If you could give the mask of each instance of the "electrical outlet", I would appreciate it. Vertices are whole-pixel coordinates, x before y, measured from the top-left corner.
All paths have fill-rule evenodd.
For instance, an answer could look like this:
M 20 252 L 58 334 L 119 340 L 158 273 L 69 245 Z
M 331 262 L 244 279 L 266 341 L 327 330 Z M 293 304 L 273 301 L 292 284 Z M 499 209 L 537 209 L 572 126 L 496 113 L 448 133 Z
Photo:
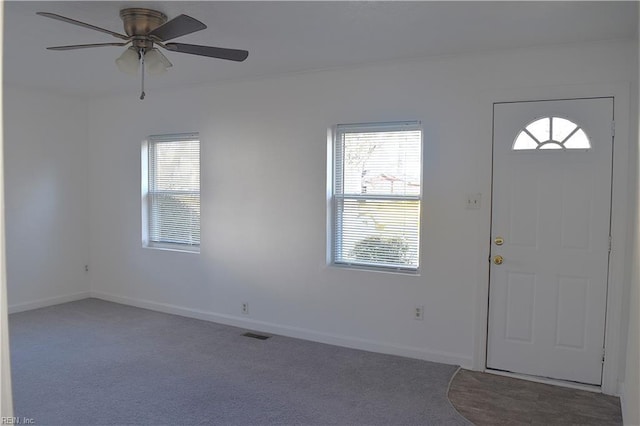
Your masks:
M 249 313 L 249 309 L 248 302 L 243 302 L 241 306 L 241 310 L 242 314 L 248 315 Z
M 414 311 L 413 316 L 415 320 L 423 320 L 424 318 L 424 306 L 422 305 L 416 305 L 414 309 Z
M 480 209 L 481 205 L 481 193 L 476 193 L 474 194 L 467 194 L 466 199 L 466 209 Z

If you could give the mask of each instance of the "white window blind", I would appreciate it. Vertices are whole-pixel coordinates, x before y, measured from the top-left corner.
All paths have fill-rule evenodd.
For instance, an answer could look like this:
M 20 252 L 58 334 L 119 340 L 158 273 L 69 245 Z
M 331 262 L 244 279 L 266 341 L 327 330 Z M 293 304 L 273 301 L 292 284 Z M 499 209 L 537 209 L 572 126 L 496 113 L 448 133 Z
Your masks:
M 198 251 L 200 243 L 200 142 L 197 134 L 150 136 L 148 143 L 148 239 L 150 246 L 180 246 L 176 248 Z
M 333 263 L 379 268 L 415 271 L 419 265 L 419 249 L 422 161 L 422 130 L 419 122 L 354 125 L 337 125 L 334 142 L 333 217 Z

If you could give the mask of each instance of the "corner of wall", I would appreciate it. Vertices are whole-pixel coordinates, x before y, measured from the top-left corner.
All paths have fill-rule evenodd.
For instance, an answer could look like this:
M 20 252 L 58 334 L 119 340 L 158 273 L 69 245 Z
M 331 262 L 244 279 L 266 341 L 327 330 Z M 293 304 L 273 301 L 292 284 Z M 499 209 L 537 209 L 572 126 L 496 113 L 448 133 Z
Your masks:
M 635 174 L 633 183 L 634 189 L 633 198 L 634 204 L 633 215 L 633 246 L 631 251 L 632 255 L 632 273 L 630 282 L 629 303 L 629 316 L 626 351 L 626 362 L 624 372 L 624 381 L 620 383 L 620 391 L 623 419 L 624 425 L 640 425 L 640 385 L 640 173 L 638 169 L 640 165 L 640 123 L 638 103 L 640 99 L 640 85 L 636 79 L 636 98 L 635 103 L 636 107 L 635 114 L 637 132 L 634 139 L 636 148 L 634 155 L 634 168 Z M 640 32 L 638 38 L 639 44 L 635 50 L 639 53 L 638 58 L 640 61 Z M 637 15 L 640 22 L 640 9 Z M 638 69 L 640 69 L 640 65 L 637 61 Z

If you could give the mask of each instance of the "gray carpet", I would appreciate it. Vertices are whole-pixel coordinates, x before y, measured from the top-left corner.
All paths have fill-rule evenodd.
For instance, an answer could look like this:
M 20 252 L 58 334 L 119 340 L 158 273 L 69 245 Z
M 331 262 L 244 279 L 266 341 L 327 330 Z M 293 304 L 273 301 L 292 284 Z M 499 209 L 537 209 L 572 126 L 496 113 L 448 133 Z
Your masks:
M 190 425 L 195 424 L 242 425 L 469 425 L 449 403 L 446 394 L 449 381 L 457 368 L 453 366 L 344 348 L 278 336 L 263 341 L 242 336 L 246 330 L 92 299 L 10 315 L 10 329 L 15 415 L 34 419 L 37 425 Z

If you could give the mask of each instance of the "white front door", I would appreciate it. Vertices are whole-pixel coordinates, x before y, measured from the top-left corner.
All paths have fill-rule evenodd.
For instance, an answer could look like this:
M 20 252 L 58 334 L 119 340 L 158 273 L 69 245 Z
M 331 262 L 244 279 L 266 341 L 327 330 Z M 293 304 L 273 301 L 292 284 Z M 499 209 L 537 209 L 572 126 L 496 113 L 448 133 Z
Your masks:
M 492 227 L 487 368 L 597 385 L 601 385 L 605 323 L 609 253 L 613 132 L 613 98 L 594 98 L 566 100 L 499 103 L 494 105 Z

